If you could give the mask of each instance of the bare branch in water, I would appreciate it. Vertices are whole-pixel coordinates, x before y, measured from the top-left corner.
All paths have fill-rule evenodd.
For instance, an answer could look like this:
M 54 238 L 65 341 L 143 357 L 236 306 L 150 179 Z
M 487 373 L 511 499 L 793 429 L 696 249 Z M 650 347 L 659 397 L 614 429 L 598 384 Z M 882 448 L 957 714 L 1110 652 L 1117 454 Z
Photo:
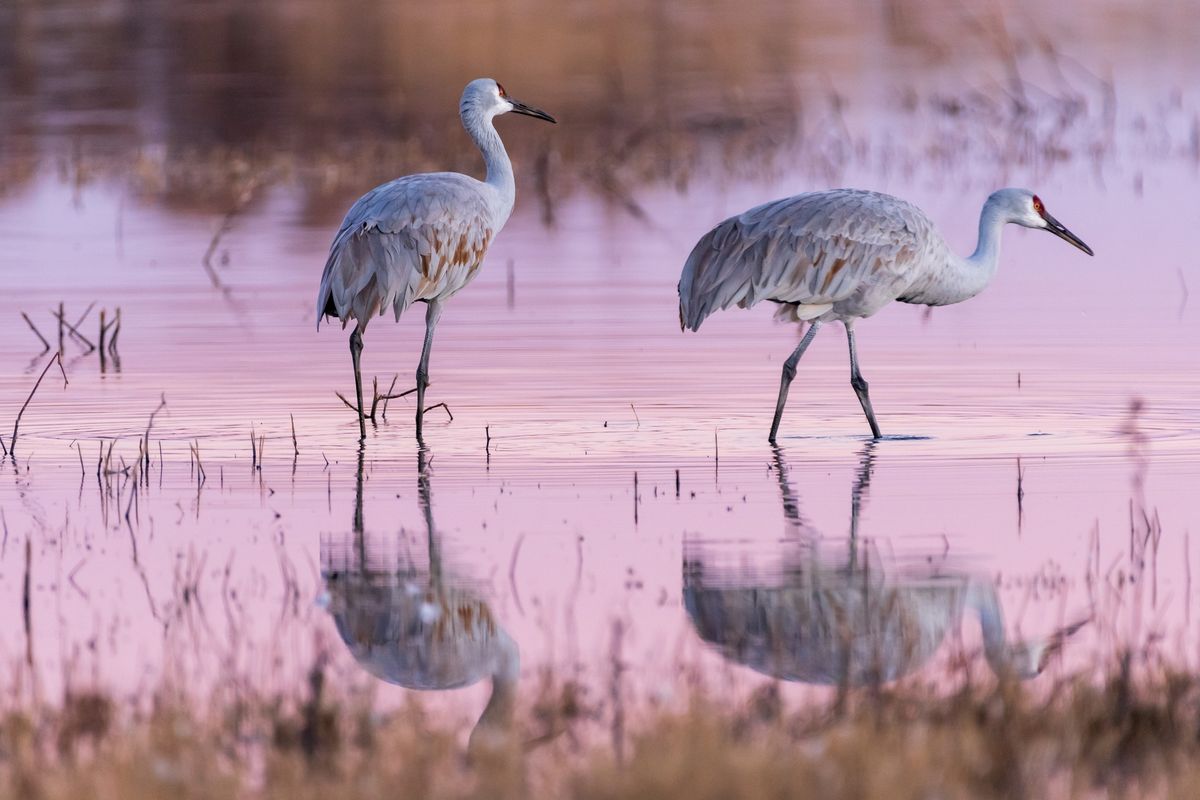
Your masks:
M 339 392 L 335 391 L 335 395 L 349 408 L 353 411 L 359 414 L 359 410 L 357 406 L 349 401 Z
M 165 392 L 160 395 L 160 405 L 150 414 L 144 438 L 144 452 L 143 456 L 145 468 L 147 474 L 150 467 L 150 450 L 149 446 L 151 429 L 156 415 L 166 406 L 165 397 Z
M 86 337 L 82 334 L 70 323 L 66 321 L 64 313 L 60 305 L 60 310 L 56 312 L 50 312 L 59 320 L 60 325 L 64 326 L 79 342 L 87 346 L 89 353 L 96 349 L 94 344 Z
M 440 407 L 445 410 L 450 420 L 453 421 L 453 415 L 447 404 L 444 402 L 440 402 L 426 408 L 423 413 L 427 413 Z
M 64 389 L 69 385 L 61 360 L 61 352 L 54 354 L 48 361 L 41 374 L 38 378 L 16 417 L 11 440 L 5 451 L 6 455 L 15 455 L 15 447 L 18 435 L 19 424 L 24 413 L 50 367 L 53 363 L 58 363 L 64 382 Z
M 30 328 L 44 345 L 43 353 L 51 349 L 51 345 L 40 332 L 26 313 L 22 311 L 21 315 Z

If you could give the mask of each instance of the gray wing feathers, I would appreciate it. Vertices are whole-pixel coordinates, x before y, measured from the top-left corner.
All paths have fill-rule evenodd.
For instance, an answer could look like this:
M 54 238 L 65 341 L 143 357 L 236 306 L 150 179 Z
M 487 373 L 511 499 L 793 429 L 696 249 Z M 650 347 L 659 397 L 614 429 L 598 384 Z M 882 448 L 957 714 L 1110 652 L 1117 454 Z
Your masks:
M 684 266 L 679 285 L 681 327 L 694 330 L 714 311 L 736 305 L 747 308 L 763 300 L 805 305 L 833 305 L 878 282 L 904 284 L 917 267 L 933 226 L 919 209 L 895 197 L 857 190 L 836 190 L 802 194 L 758 206 L 719 224 L 698 242 Z
M 481 184 L 468 177 L 448 172 L 406 177 L 380 186 L 360 198 L 349 210 L 330 248 L 317 299 L 318 323 L 325 314 L 334 314 L 344 321 L 354 318 L 364 323 L 391 306 L 397 319 L 408 306 L 419 300 L 450 296 L 473 278 L 493 235 L 492 215 Z

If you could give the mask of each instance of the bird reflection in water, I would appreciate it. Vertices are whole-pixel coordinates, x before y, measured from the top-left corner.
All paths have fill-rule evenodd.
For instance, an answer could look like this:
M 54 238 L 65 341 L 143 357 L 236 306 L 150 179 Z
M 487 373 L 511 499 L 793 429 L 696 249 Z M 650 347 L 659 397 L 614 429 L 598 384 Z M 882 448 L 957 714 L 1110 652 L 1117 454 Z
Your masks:
M 520 666 L 519 646 L 497 622 L 486 600 L 444 573 L 441 543 L 433 518 L 428 452 L 421 446 L 418 455 L 418 494 L 427 532 L 428 566 L 421 565 L 406 547 L 386 566 L 371 563 L 363 523 L 363 452 L 359 450 L 352 546 L 349 551 L 322 543 L 322 573 L 328 596 L 328 608 L 341 638 L 359 665 L 376 678 L 408 689 L 442 691 L 466 687 L 491 678 L 490 698 L 470 737 L 470 751 L 504 745 L 511 731 Z
M 783 451 L 775 448 L 775 465 L 789 534 L 775 576 L 731 574 L 717 563 L 712 550 L 685 544 L 683 594 L 686 611 L 698 634 L 725 658 L 781 680 L 846 687 L 872 685 L 892 681 L 914 672 L 934 656 L 951 630 L 958 631 L 968 610 L 979 618 L 987 661 L 994 673 L 1026 679 L 1038 675 L 1087 619 L 1081 619 L 1044 637 L 1018 642 L 1007 641 L 1000 601 L 992 580 L 945 565 L 941 557 L 921 560 L 920 568 L 901 565 L 885 570 L 871 544 L 858 537 L 859 517 L 870 479 L 874 456 L 873 441 L 863 452 L 852 493 L 849 552 L 835 560 L 820 555 L 817 545 L 818 533 L 802 519 L 799 502 L 789 482 Z

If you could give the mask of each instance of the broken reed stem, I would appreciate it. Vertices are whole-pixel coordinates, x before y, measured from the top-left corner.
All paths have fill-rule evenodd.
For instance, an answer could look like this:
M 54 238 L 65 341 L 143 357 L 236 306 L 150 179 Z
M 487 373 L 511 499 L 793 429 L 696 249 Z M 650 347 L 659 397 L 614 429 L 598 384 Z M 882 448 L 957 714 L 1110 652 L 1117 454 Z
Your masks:
M 87 317 L 95 306 L 97 301 L 92 301 L 85 310 L 85 311 L 78 319 L 74 324 L 74 327 L 77 328 L 81 327 L 83 322 Z
M 47 339 L 42 335 L 33 322 L 24 311 L 20 312 L 22 317 L 44 346 L 43 353 L 51 349 L 51 345 Z
M 630 406 L 632 411 L 635 417 L 637 423 L 637 427 L 640 428 L 640 418 L 639 418 L 633 403 L 631 401 Z
M 398 374 L 395 374 L 386 395 L 384 397 L 384 402 L 382 412 L 382 417 L 386 422 L 386 416 L 388 408 L 388 404 L 391 398 L 394 387 L 398 378 Z
M 251 428 L 250 441 L 252 449 L 252 469 L 258 466 L 258 452 L 256 440 L 252 424 Z
M 61 330 L 63 326 L 80 342 L 88 347 L 89 353 L 96 349 L 94 344 L 86 337 L 82 334 L 70 323 L 66 321 L 61 303 L 58 313 L 52 312 L 59 320 Z
M 422 414 L 426 413 L 440 407 L 445 410 L 451 422 L 454 418 L 451 411 L 445 402 L 441 402 L 425 408 Z
M 62 365 L 60 351 L 52 356 L 48 361 L 18 413 L 15 420 L 11 440 L 5 451 L 6 455 L 15 455 L 15 448 L 18 436 L 18 429 L 22 416 L 52 364 L 58 363 L 64 382 L 64 390 L 69 384 Z
M 206 481 L 206 472 L 203 467 L 200 457 L 200 451 L 198 438 L 194 443 L 189 443 L 189 448 L 195 463 L 197 480 L 198 486 Z
M 77 441 L 73 441 L 72 444 L 77 450 L 79 457 L 79 461 L 81 468 L 81 478 L 85 476 L 86 472 L 83 459 L 81 446 Z
M 108 351 L 110 355 L 116 355 L 117 341 L 121 328 L 121 310 L 118 306 L 115 310 L 115 318 L 111 324 L 113 331 L 109 340 Z
M 377 381 L 373 386 L 373 398 L 370 412 L 360 411 L 357 405 L 348 400 L 341 392 L 335 391 L 335 395 L 352 411 L 357 414 L 362 413 L 364 418 L 375 422 L 377 405 L 380 400 L 384 401 L 382 416 L 386 420 L 387 402 L 391 399 L 398 399 L 417 392 L 415 388 L 399 393 L 392 394 L 391 390 L 394 386 L 398 376 L 395 375 L 387 394 L 379 394 L 377 388 Z
M 165 393 L 160 394 L 160 405 L 150 414 L 143 442 L 144 444 L 142 456 L 145 470 L 148 473 L 150 466 L 150 450 L 149 445 L 151 429 L 156 415 L 166 406 L 165 397 Z
M 293 414 L 288 414 L 291 421 L 291 430 L 295 456 L 299 455 L 298 443 Z

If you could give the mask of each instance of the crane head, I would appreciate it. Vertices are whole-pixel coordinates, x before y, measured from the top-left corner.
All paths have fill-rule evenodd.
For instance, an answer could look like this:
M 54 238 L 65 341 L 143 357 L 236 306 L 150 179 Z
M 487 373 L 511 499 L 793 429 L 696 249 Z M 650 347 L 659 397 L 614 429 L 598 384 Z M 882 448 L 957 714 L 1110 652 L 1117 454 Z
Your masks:
M 1094 255 L 1091 248 L 1063 225 L 1048 212 L 1042 200 L 1034 193 L 1025 189 L 1004 189 L 994 193 L 988 201 L 997 203 L 1007 215 L 1008 221 L 1030 228 L 1046 230 L 1075 246 L 1090 256 Z
M 480 78 L 469 83 L 464 91 L 460 105 L 464 114 L 470 109 L 490 117 L 510 112 L 530 116 L 556 124 L 554 117 L 542 110 L 525 104 L 511 97 L 500 83 L 490 78 Z

